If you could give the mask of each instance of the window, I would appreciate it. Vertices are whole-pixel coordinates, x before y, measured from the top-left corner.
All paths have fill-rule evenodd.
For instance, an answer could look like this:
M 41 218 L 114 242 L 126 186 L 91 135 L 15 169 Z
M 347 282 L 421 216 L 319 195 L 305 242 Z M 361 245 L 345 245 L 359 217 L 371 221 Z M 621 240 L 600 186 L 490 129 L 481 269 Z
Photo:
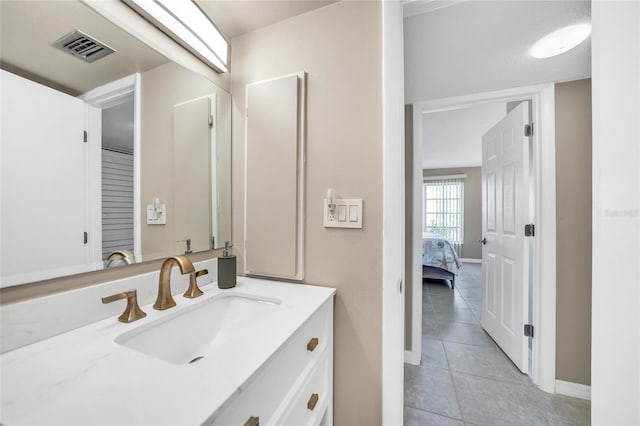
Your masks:
M 424 209 L 424 232 L 436 234 L 453 243 L 457 243 L 462 244 L 464 238 L 463 231 L 463 225 L 464 175 L 460 176 L 425 178 L 423 189 Z

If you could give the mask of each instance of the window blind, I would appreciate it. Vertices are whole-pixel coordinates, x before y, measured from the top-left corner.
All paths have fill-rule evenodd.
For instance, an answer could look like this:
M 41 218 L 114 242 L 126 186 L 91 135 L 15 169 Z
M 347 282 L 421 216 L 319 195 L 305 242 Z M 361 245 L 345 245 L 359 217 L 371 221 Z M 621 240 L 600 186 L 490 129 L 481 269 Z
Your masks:
M 424 214 L 424 232 L 436 234 L 444 238 L 454 245 L 454 249 L 459 253 L 464 240 L 464 181 L 465 175 L 455 175 L 451 176 L 443 176 L 425 177 L 423 186 Z

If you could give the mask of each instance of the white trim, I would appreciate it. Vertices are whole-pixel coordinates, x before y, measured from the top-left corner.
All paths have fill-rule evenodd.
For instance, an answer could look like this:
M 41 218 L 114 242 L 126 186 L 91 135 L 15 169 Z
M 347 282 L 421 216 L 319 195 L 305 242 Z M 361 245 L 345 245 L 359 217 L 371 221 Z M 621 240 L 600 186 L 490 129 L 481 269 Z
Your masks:
M 640 313 L 640 197 L 640 93 L 640 1 L 592 1 L 592 124 L 592 284 L 591 307 L 591 421 L 593 425 L 640 425 Z M 622 253 L 624 267 L 615 267 Z
M 425 170 L 451 169 L 470 168 L 478 168 L 482 166 L 482 164 L 475 161 L 471 162 L 463 163 L 447 163 L 439 164 L 438 167 L 434 167 L 430 166 L 426 167 L 420 161 L 420 167 Z M 454 158 L 450 160 L 455 160 Z
M 382 1 L 382 63 L 381 67 L 382 83 L 382 169 L 383 177 L 382 196 L 382 383 L 382 425 L 401 425 L 403 421 L 404 365 L 404 310 L 405 300 L 403 288 L 404 272 L 405 195 L 404 190 L 404 127 L 403 12 L 401 3 L 397 1 Z
M 556 266 L 555 167 L 555 89 L 553 83 L 544 84 L 420 102 L 414 103 L 414 145 L 421 145 L 422 125 L 421 115 L 425 113 L 449 110 L 491 102 L 503 102 L 528 99 L 532 100 L 532 116 L 537 128 L 533 138 L 534 148 L 533 156 L 535 180 L 535 217 L 537 234 L 533 241 L 533 321 L 536 328 L 536 337 L 533 341 L 533 366 L 530 374 L 533 381 L 543 391 L 553 393 L 555 389 L 556 285 Z M 421 328 L 422 305 L 413 311 L 412 320 L 413 328 Z M 413 297 L 422 300 L 421 274 L 414 279 Z M 414 230 L 414 240 L 422 240 L 421 228 Z M 416 273 L 422 268 L 414 267 Z M 544 150 L 542 145 L 540 140 L 544 140 Z M 422 183 L 422 177 L 416 181 Z
M 137 263 L 142 262 L 142 227 L 141 184 L 141 155 L 142 151 L 141 146 L 142 141 L 141 130 L 142 93 L 141 80 L 141 73 L 135 73 L 134 92 L 134 223 L 134 258 Z
M 418 366 L 419 365 L 421 360 L 420 355 L 415 349 L 415 348 L 410 349 L 412 350 L 405 350 L 404 355 L 404 362 L 409 364 Z
M 102 109 L 89 103 L 85 103 L 85 119 L 87 135 L 87 143 L 85 144 L 87 160 L 85 174 L 87 176 L 86 189 L 86 220 L 88 236 L 87 253 L 87 271 L 103 270 L 104 266 L 102 260 L 102 142 Z
M 478 264 L 482 264 L 482 259 L 468 258 L 459 258 L 460 261 L 464 263 L 471 263 Z
M 445 180 L 462 179 L 466 179 L 467 175 L 465 174 L 457 174 L 453 175 L 449 175 L 431 176 L 424 176 L 422 181 L 426 182 L 436 180 Z
M 591 399 L 591 386 L 586 385 L 582 384 L 564 381 L 560 380 L 556 380 L 556 386 L 555 388 L 556 394 L 559 394 L 582 399 L 589 400 Z
M 416 124 L 416 120 L 422 120 L 422 113 L 415 108 L 415 105 L 412 110 L 414 127 L 413 132 L 413 204 L 412 224 L 413 234 L 412 243 L 411 245 L 413 254 L 412 259 L 412 298 L 412 346 L 411 350 L 413 358 L 420 360 L 422 351 L 422 257 L 416 254 L 421 253 L 422 249 L 422 235 L 424 228 L 423 194 L 422 144 L 421 129 L 419 134 Z M 419 295 L 416 297 L 416 289 L 419 288 Z M 415 320 L 419 313 L 419 321 Z M 415 182 L 422 182 L 417 186 Z M 419 214 L 415 213 L 419 210 Z
M 104 84 L 78 97 L 90 105 L 101 109 L 108 108 L 122 103 L 124 99 L 134 95 L 136 84 L 136 74 L 132 74 L 123 78 Z

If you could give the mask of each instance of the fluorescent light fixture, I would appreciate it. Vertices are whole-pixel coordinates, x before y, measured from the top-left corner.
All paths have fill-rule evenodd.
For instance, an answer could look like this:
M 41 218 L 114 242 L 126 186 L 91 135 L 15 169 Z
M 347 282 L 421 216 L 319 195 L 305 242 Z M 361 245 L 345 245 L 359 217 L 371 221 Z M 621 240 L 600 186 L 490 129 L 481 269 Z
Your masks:
M 591 23 L 583 23 L 565 27 L 551 33 L 537 41 L 530 50 L 530 54 L 535 58 L 546 58 L 562 54 L 577 46 L 590 36 L 591 30 Z
M 198 6 L 191 0 L 126 0 L 124 2 L 145 18 L 151 21 L 168 35 L 215 69 L 221 72 L 228 72 L 229 44 L 227 40 Z

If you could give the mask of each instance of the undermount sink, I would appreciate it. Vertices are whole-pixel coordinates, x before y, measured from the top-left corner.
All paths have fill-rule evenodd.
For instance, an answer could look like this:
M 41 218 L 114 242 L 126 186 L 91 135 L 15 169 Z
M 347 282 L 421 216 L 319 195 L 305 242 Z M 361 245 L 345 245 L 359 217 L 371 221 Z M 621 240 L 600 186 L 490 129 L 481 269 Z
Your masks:
M 279 299 L 263 298 L 241 294 L 232 293 L 217 296 L 189 306 L 118 336 L 115 342 L 128 348 L 172 364 L 183 365 L 194 363 L 211 353 L 219 343 L 228 342 L 239 330 L 255 324 L 264 316 L 276 311 L 281 302 Z

